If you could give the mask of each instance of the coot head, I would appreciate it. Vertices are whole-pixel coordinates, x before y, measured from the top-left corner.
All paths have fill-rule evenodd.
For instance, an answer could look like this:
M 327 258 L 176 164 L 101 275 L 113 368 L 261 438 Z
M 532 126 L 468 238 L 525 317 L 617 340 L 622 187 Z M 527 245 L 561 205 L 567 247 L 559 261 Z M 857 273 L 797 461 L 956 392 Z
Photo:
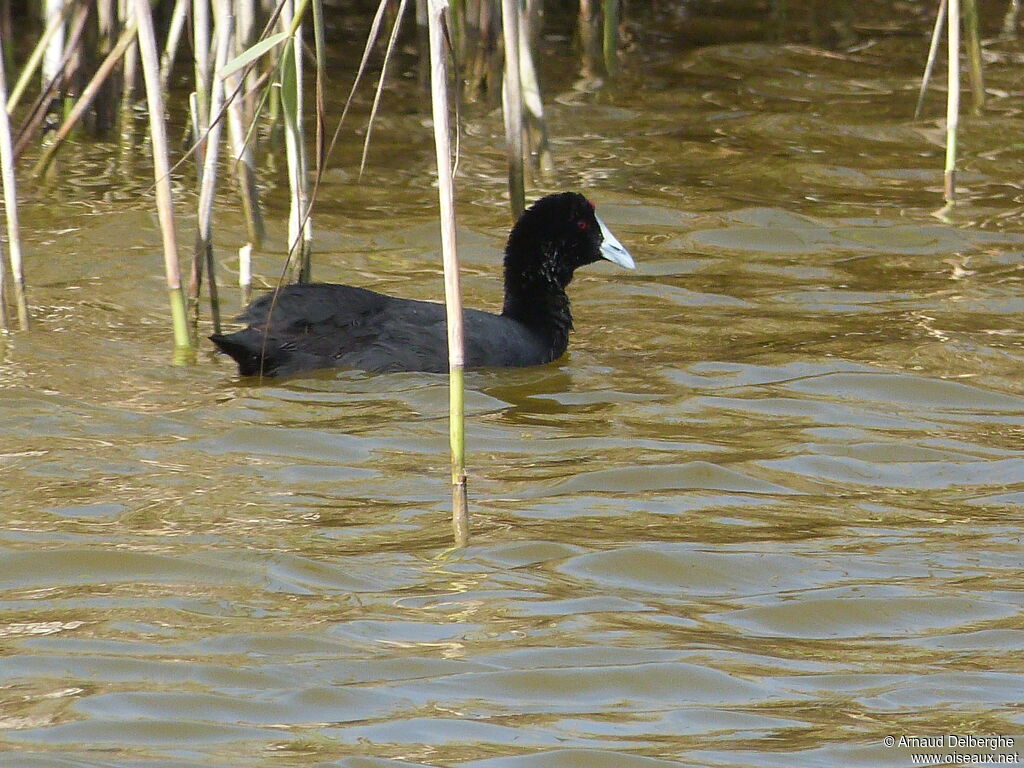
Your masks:
M 566 192 L 542 197 L 524 212 L 511 231 L 506 248 L 505 263 L 506 288 L 513 286 L 524 287 L 541 281 L 562 290 L 569 284 L 576 268 L 604 259 L 626 268 L 633 269 L 635 264 L 629 253 L 596 214 L 594 205 L 580 193 Z

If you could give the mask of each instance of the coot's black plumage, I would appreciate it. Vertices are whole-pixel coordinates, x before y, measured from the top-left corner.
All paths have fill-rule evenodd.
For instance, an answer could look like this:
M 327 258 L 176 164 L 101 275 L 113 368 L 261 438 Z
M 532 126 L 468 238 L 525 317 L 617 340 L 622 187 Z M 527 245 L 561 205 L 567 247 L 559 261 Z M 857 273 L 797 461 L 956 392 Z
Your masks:
M 209 337 L 219 348 L 237 361 L 241 375 L 275 376 L 319 368 L 351 368 L 372 371 L 447 371 L 446 308 L 438 303 L 393 297 L 347 285 L 309 283 L 290 285 L 255 300 L 238 319 L 249 326 L 239 332 Z M 592 204 L 579 193 L 562 193 L 544 197 L 524 212 L 509 234 L 504 261 L 505 300 L 501 315 L 473 309 L 464 310 L 465 363 L 468 368 L 525 366 L 548 363 L 564 354 L 572 324 L 569 301 L 565 291 L 577 268 L 604 258 L 629 269 L 635 266 L 631 256 L 596 215 Z

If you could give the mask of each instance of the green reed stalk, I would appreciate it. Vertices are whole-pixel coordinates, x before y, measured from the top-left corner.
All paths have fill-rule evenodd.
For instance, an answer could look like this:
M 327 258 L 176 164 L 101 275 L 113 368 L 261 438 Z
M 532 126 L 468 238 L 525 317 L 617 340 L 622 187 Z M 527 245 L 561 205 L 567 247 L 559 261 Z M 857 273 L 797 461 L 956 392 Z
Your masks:
M 947 36 L 948 58 L 947 112 L 945 169 L 944 176 L 944 198 L 948 204 L 954 204 L 956 195 L 956 179 L 957 135 L 958 131 L 960 96 L 960 66 L 959 62 L 960 42 L 960 0 L 948 0 Z
M 429 0 L 428 22 L 431 63 L 431 97 L 437 169 L 442 251 L 445 279 L 445 295 L 449 365 L 449 419 L 450 433 L 453 531 L 456 547 L 468 544 L 469 530 L 465 458 L 463 317 L 456 238 L 449 116 L 447 60 L 444 48 L 443 17 L 448 0 Z
M 172 324 L 175 346 L 178 352 L 190 352 L 193 347 L 188 325 L 184 295 L 181 286 L 174 221 L 163 98 L 159 80 L 159 62 L 149 0 L 134 0 L 136 21 L 147 97 L 158 213 L 162 235 L 165 269 L 172 319 Z M 176 358 L 176 362 L 182 359 L 180 353 Z
M 502 94 L 508 165 L 508 178 L 512 219 L 516 221 L 525 208 L 525 186 L 523 135 L 523 95 L 522 91 L 519 42 L 521 5 L 519 0 L 502 0 L 502 24 L 505 54 L 505 61 Z
M 6 217 L 9 256 L 14 288 L 14 293 L 20 328 L 25 331 L 30 325 L 26 295 L 17 204 L 17 191 L 12 137 L 8 113 L 5 108 L 0 110 L 0 177 L 3 183 L 3 194 Z M 0 49 L 0 104 L 6 105 L 7 95 L 6 76 L 3 52 Z

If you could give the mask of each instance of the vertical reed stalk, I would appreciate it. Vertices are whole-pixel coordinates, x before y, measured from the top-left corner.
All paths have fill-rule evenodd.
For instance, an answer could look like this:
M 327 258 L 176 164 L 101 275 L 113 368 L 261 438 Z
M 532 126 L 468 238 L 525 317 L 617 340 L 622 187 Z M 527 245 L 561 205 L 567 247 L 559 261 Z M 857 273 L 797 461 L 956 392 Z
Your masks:
M 603 0 L 603 51 L 606 70 L 610 75 L 614 75 L 618 66 L 618 35 L 619 13 L 619 0 Z
M 12 138 L 9 119 L 6 109 L 0 109 L 0 172 L 2 172 L 3 195 L 7 226 L 9 256 L 14 288 L 14 293 L 20 328 L 25 331 L 29 326 L 29 318 L 24 279 L 17 202 L 17 192 Z M 0 49 L 0 104 L 6 105 L 7 93 L 5 65 L 2 48 Z
M 198 206 L 198 223 L 193 264 L 205 263 L 208 276 L 208 289 L 211 311 L 211 317 L 214 333 L 220 333 L 221 327 L 212 236 L 212 219 L 216 190 L 220 141 L 223 123 L 220 116 L 225 96 L 224 79 L 219 76 L 227 61 L 233 33 L 234 19 L 229 0 L 217 0 L 216 24 L 217 40 L 215 75 L 211 80 L 209 111 L 214 118 L 206 137 L 206 151 L 203 159 Z M 201 268 L 198 275 L 201 280 Z
M 60 62 L 63 56 L 64 46 L 65 19 L 64 12 L 64 0 L 45 0 L 44 7 L 44 14 L 48 24 L 56 19 L 57 27 L 47 43 L 42 64 L 42 87 L 55 78 L 60 70 Z
M 235 172 L 249 239 L 254 244 L 261 244 L 265 236 L 265 230 L 260 208 L 259 195 L 252 149 L 246 136 L 244 109 L 241 96 L 238 92 L 241 76 L 236 71 L 225 78 L 224 87 L 228 93 L 234 94 L 227 106 L 228 135 L 233 159 L 233 168 Z
M 980 115 L 985 103 L 985 96 L 978 9 L 977 0 L 963 0 L 963 16 L 969 79 L 971 84 L 971 112 L 975 115 Z
M 509 185 L 512 220 L 516 221 L 525 208 L 523 132 L 523 99 L 521 79 L 519 35 L 521 7 L 520 0 L 502 0 L 502 24 L 505 54 L 505 62 L 502 92 L 508 161 Z
M 947 26 L 948 68 L 946 146 L 944 181 L 944 198 L 948 204 L 954 204 L 956 195 L 956 178 L 957 136 L 958 130 L 960 95 L 960 66 L 959 62 L 960 44 L 960 0 L 948 0 L 947 9 L 948 13 Z
M 281 103 L 285 126 L 285 138 L 291 196 L 289 223 L 289 257 L 298 254 L 298 282 L 307 282 L 311 280 L 311 258 L 312 222 L 308 212 L 308 169 L 303 132 L 302 65 L 302 24 L 298 23 L 284 51 L 281 69 Z M 281 19 L 286 29 L 291 29 L 295 17 L 292 0 L 284 0 Z
M 252 274 L 251 259 L 253 246 L 250 242 L 239 248 L 239 283 L 242 306 L 250 304 L 252 293 Z
M 211 47 L 209 0 L 194 0 L 192 8 L 193 50 L 195 77 L 195 90 L 198 106 L 198 113 L 194 119 L 203 133 L 209 125 L 210 113 L 210 63 L 209 59 Z M 202 147 L 196 161 L 202 163 Z M 200 137 L 196 136 L 196 142 L 200 141 Z
M 450 379 L 450 428 L 453 531 L 456 546 L 464 546 L 468 543 L 469 530 L 465 462 L 464 405 L 464 359 L 462 307 L 456 239 L 448 99 L 448 75 L 442 23 L 448 0 L 429 0 L 428 23 L 431 60 L 431 86 L 433 122 L 437 169 L 442 250 L 445 278 L 445 293 Z
M 531 145 L 537 154 L 537 160 L 541 173 L 546 176 L 552 173 L 554 169 L 539 83 L 531 49 L 534 35 L 532 27 L 537 14 L 528 7 L 520 16 L 519 40 L 520 58 L 520 75 L 524 106 L 527 113 Z
M 188 326 L 185 301 L 181 286 L 174 221 L 163 98 L 159 80 L 159 62 L 149 0 L 135 0 L 135 14 L 149 111 L 157 204 L 162 236 L 166 279 L 168 288 L 175 346 L 178 352 L 191 352 L 192 344 Z

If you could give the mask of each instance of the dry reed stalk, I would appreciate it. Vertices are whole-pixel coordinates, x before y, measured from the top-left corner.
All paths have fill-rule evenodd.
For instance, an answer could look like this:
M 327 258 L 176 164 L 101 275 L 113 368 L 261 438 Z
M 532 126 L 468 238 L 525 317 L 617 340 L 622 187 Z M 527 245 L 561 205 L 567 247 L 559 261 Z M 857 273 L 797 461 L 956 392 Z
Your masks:
M 41 175 L 49 165 L 56 152 L 73 129 L 129 46 L 133 43 L 139 28 L 134 24 L 123 30 L 117 44 L 105 58 L 56 133 L 50 145 L 41 156 L 33 168 L 32 174 L 36 176 Z
M 381 67 L 367 128 L 360 164 L 359 173 L 360 178 L 364 171 L 369 149 L 373 126 L 380 104 L 388 64 L 391 58 L 399 33 L 402 17 L 406 8 L 407 0 L 400 0 L 398 8 Z
M 960 0 L 948 0 L 947 7 L 948 16 L 947 21 L 948 72 L 947 91 L 946 156 L 944 178 L 944 198 L 948 204 L 954 204 L 956 195 L 956 166 L 960 95 L 960 65 L 959 61 L 960 39 Z
M 71 12 L 73 5 L 69 2 L 64 8 L 61 15 L 49 18 L 46 28 L 23 67 L 15 84 L 11 91 L 7 104 L 7 113 L 11 115 L 19 102 L 33 75 L 49 49 L 50 42 L 59 30 L 63 29 L 65 15 Z M 54 81 L 52 77 L 50 81 L 44 82 L 43 91 Z M 58 74 L 63 70 L 63 66 L 57 69 Z
M 290 199 L 289 232 L 289 262 L 294 265 L 293 255 L 297 253 L 298 273 L 298 282 L 307 282 L 311 280 L 312 221 L 308 209 L 309 194 L 307 162 L 302 119 L 303 113 L 302 85 L 303 81 L 302 42 L 302 30 L 301 19 L 295 12 L 292 0 L 285 0 L 282 4 L 281 21 L 291 35 L 282 58 L 281 75 L 281 103 L 285 126 L 285 141 L 289 175 Z
M 616 73 L 618 66 L 618 28 L 620 11 L 619 0 L 603 0 L 603 41 L 602 45 L 606 70 L 611 76 Z
M 430 39 L 432 112 L 437 168 L 442 250 L 445 279 L 445 295 L 450 383 L 449 392 L 453 532 L 456 547 L 468 544 L 469 530 L 465 462 L 464 394 L 464 351 L 462 306 L 456 238 L 449 117 L 447 63 L 444 48 L 443 17 L 448 0 L 429 0 L 428 18 Z
M 523 96 L 521 80 L 520 47 L 519 43 L 521 6 L 519 0 L 502 0 L 502 25 L 505 54 L 504 76 L 502 83 L 502 99 L 508 161 L 508 178 L 512 219 L 516 221 L 525 208 L 525 185 L 523 131 Z
M 981 44 L 979 26 L 979 17 L 977 0 L 963 0 L 963 16 L 969 79 L 971 84 L 972 105 L 971 110 L 973 115 L 980 115 L 985 103 L 985 95 Z
M 532 148 L 536 151 L 538 165 L 542 175 L 549 176 L 554 170 L 554 164 L 551 152 L 539 83 L 532 53 L 532 41 L 534 36 L 533 23 L 536 13 L 527 8 L 520 15 L 519 46 L 520 50 L 520 78 L 522 86 L 523 102 L 528 118 L 527 123 Z
M 947 0 L 941 0 L 933 28 L 925 69 L 919 90 L 918 100 L 915 109 L 914 116 L 915 120 L 920 118 L 926 91 L 936 60 L 940 40 L 947 14 Z
M 44 121 L 47 113 L 48 106 L 57 90 L 66 79 L 74 51 L 84 33 L 86 21 L 89 15 L 89 5 L 84 3 L 79 5 L 71 24 L 68 36 L 68 49 L 65 54 L 61 70 L 57 77 L 49 82 L 46 88 L 42 89 L 35 99 L 18 131 L 14 149 L 15 161 L 19 158 Z
M 165 271 L 171 311 L 174 340 L 177 351 L 186 352 L 192 350 L 192 342 L 188 327 L 184 295 L 181 286 L 174 221 L 163 99 L 159 78 L 159 65 L 157 49 L 150 8 L 148 0 L 135 0 L 136 21 L 147 97 L 158 213 L 162 236 Z
M 160 62 L 160 79 L 161 89 L 166 92 L 168 88 L 173 67 L 189 11 L 189 0 L 176 0 L 170 21 L 164 48 Z
M 2 179 L 4 204 L 6 216 L 8 245 L 11 273 L 13 278 L 14 294 L 20 329 L 27 330 L 30 323 L 26 296 L 17 202 L 17 191 L 14 161 L 14 152 L 8 113 L 5 108 L 0 110 L 0 175 Z M 3 53 L 0 49 L 0 104 L 6 104 L 7 92 L 5 66 Z
M 225 81 L 220 75 L 228 59 L 233 31 L 234 19 L 229 0 L 217 0 L 216 19 L 217 46 L 214 67 L 215 76 L 211 78 L 209 111 L 214 117 L 205 138 L 206 150 L 203 159 L 197 215 L 198 220 L 195 249 L 193 256 L 193 274 L 197 283 L 201 281 L 202 273 L 201 265 L 205 263 L 208 276 L 208 289 L 214 333 L 221 333 L 221 324 L 212 237 L 212 218 L 216 192 L 220 139 L 223 124 L 222 113 L 225 96 Z M 196 294 L 200 288 L 196 285 Z

